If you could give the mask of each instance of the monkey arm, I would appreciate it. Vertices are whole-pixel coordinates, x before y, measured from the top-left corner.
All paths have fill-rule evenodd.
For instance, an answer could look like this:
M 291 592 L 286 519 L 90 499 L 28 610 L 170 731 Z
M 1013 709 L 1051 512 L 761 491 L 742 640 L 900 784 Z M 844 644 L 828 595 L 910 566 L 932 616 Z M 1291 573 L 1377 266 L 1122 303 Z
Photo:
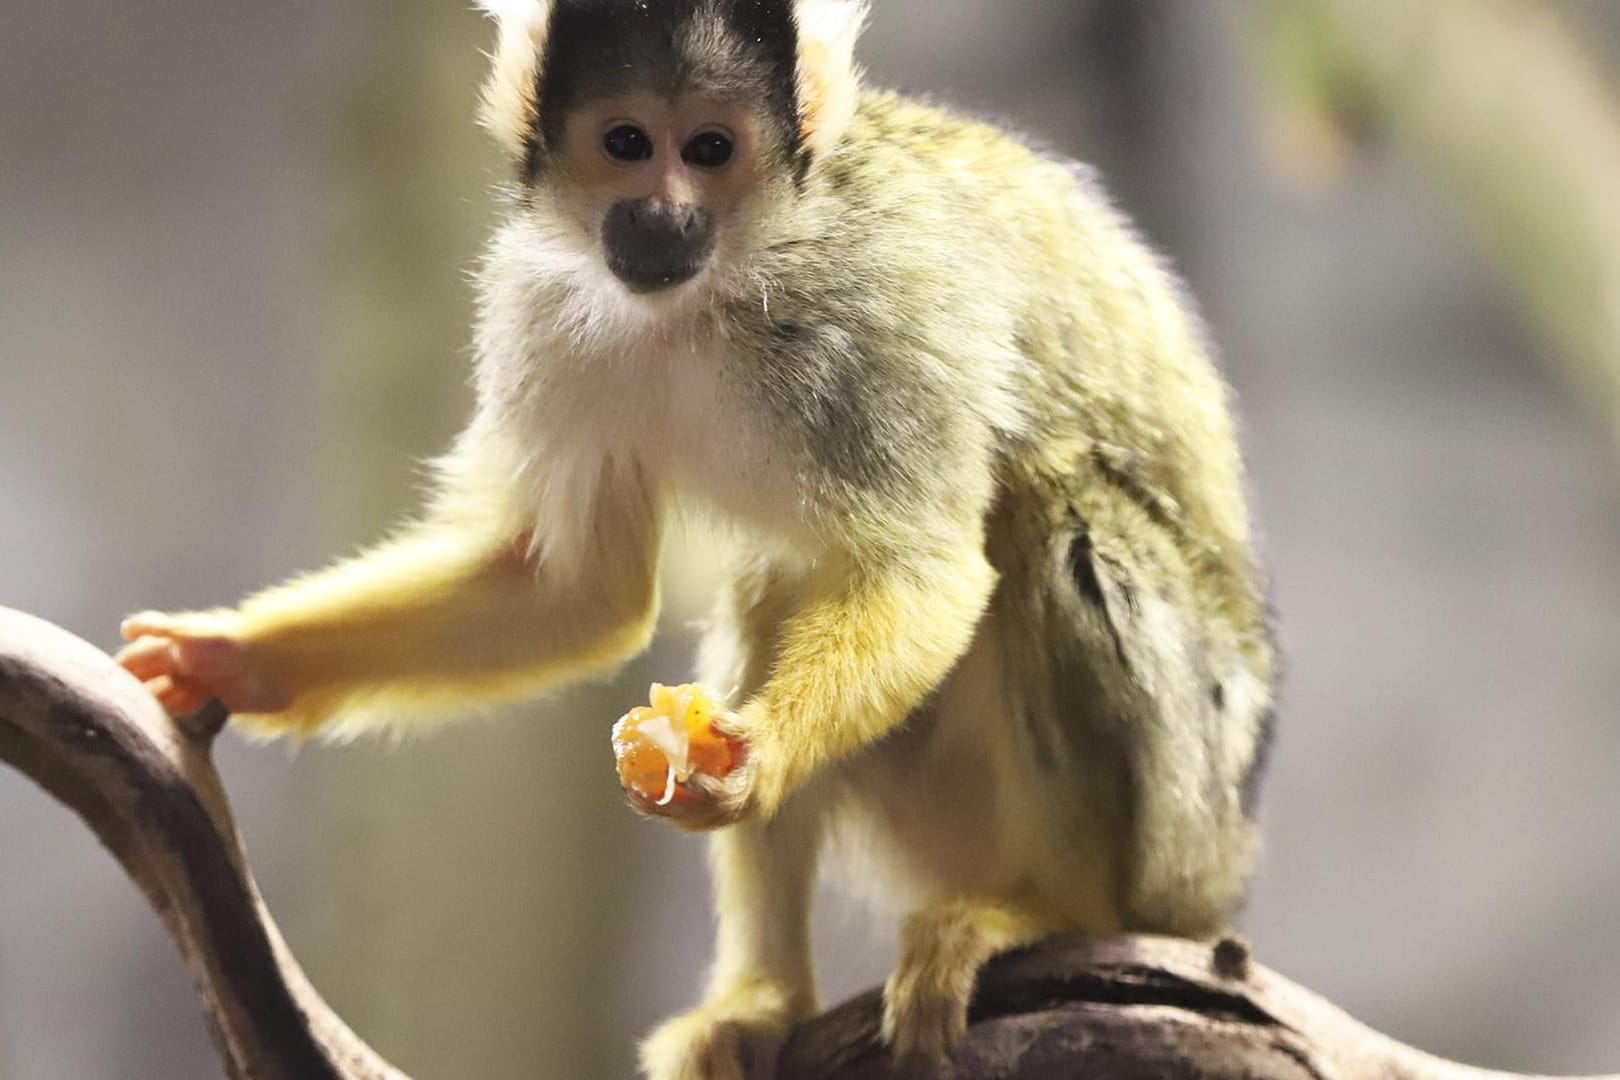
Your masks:
M 767 817 L 818 768 L 880 738 L 896 727 L 939 683 L 968 646 L 996 579 L 974 532 L 950 550 L 905 562 L 830 574 L 813 586 L 808 599 L 783 625 L 772 675 L 742 711 L 742 733 L 757 761 L 752 798 L 757 810 Z
M 211 695 L 266 729 L 312 731 L 335 721 L 343 733 L 420 716 L 440 716 L 476 705 L 529 693 L 565 675 L 601 668 L 641 648 L 650 635 L 656 611 L 657 513 L 638 484 L 603 484 L 587 527 L 595 543 L 590 555 L 561 566 L 523 530 L 507 530 L 460 515 L 431 515 L 399 536 L 357 557 L 250 598 L 234 611 L 133 617 L 125 626 L 125 636 L 155 638 L 157 643 L 137 641 L 121 659 L 173 708 Z

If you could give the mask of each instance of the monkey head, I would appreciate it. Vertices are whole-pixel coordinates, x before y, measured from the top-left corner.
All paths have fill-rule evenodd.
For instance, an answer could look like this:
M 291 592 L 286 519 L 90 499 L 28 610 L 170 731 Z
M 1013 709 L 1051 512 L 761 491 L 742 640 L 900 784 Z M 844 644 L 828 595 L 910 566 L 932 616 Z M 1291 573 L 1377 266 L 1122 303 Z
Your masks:
M 782 207 L 796 198 L 817 158 L 832 151 L 853 114 L 858 84 L 851 53 L 867 7 L 856 0 L 485 0 L 500 23 L 500 43 L 486 92 L 483 120 L 513 161 L 519 177 L 518 199 L 569 274 L 643 299 L 677 295 L 683 286 L 743 268 L 751 251 L 770 241 Z

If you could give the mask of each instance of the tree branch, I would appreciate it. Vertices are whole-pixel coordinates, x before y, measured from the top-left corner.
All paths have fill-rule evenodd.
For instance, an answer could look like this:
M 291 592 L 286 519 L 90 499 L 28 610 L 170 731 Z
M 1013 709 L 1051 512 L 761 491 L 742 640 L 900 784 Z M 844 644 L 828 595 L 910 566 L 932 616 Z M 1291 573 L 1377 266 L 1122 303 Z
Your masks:
M 1214 946 L 1175 939 L 1138 936 L 1106 939 L 1055 938 L 993 959 L 981 973 L 966 1035 L 945 1070 L 921 1075 L 960 1080 L 1038 1080 L 1061 1076 L 1092 1076 L 1138 1080 L 1502 1080 L 1521 1075 L 1493 1072 L 1441 1060 L 1371 1030 L 1320 997 L 1251 961 L 1246 944 L 1231 938 Z M 874 990 L 845 1003 L 800 1028 L 783 1052 L 777 1080 L 894 1080 L 919 1078 L 890 1065 L 878 1039 L 882 999 Z
M 0 759 L 18 768 L 82 818 L 116 857 L 162 918 L 192 975 L 217 1048 L 232 1080 L 408 1080 L 354 1034 L 310 986 L 265 909 L 251 875 L 209 750 L 226 717 L 216 709 L 176 725 L 138 683 L 95 647 L 42 620 L 0 607 Z M 1084 1075 L 1161 1080 L 1201 1077 L 1258 1080 L 1484 1080 L 1509 1076 L 1441 1061 L 1373 1032 L 1314 994 L 1251 962 L 1245 945 L 1231 940 L 1214 947 L 1170 939 L 1138 937 L 1101 940 L 1056 939 L 997 958 L 982 972 L 967 1035 L 942 1069 L 900 1071 L 891 1065 L 878 1037 L 880 1000 L 872 990 L 801 1026 L 778 1060 L 777 1080 L 929 1080 L 1017 1080 Z
M 0 607 L 0 759 L 15 766 L 80 816 L 123 866 L 162 919 L 194 980 L 215 1044 L 232 1080 L 407 1080 L 353 1033 L 311 987 L 262 904 L 210 755 L 211 742 L 225 719 L 218 711 L 182 729 L 170 721 L 143 687 L 105 654 L 53 625 Z

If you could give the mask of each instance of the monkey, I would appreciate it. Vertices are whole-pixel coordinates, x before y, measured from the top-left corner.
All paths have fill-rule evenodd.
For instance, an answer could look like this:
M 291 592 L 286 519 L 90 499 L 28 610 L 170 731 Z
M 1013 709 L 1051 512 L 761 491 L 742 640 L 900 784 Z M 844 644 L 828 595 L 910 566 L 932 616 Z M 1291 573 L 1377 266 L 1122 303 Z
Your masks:
M 721 541 L 727 574 L 698 658 L 703 682 L 736 693 L 720 724 L 742 749 L 741 765 L 721 780 L 693 779 L 689 799 L 635 808 L 710 833 L 718 942 L 702 1003 L 645 1038 L 640 1061 L 649 1080 L 722 1080 L 763 1075 L 793 1024 L 820 1008 L 808 944 L 811 888 L 825 854 L 902 916 L 898 957 L 884 989 L 883 1037 L 898 1060 L 940 1061 L 964 1031 L 975 974 L 990 956 L 1055 932 L 1219 935 L 1241 903 L 1257 851 L 1256 797 L 1272 738 L 1277 660 L 1232 414 L 1207 331 L 1178 278 L 1107 195 L 1093 172 L 989 123 L 865 84 L 854 48 L 869 11 L 865 0 L 483 0 L 499 34 L 481 114 L 513 170 L 504 212 L 479 269 L 472 419 L 440 460 L 425 509 L 377 547 L 224 609 L 129 617 L 120 659 L 174 713 L 216 698 L 254 730 L 343 736 L 410 727 L 610 668 L 646 647 L 657 621 L 659 541 L 676 513 L 691 512 Z

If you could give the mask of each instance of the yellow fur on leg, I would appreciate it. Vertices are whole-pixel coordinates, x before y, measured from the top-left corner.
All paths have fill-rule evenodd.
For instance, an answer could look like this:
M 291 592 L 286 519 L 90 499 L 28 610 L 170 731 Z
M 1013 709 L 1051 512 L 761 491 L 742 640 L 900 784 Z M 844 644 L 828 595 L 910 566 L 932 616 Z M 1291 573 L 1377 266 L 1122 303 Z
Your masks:
M 814 1009 L 774 983 L 760 982 L 739 986 L 721 996 L 712 998 L 691 1012 L 663 1023 L 640 1046 L 640 1064 L 647 1080 L 759 1080 L 771 1077 L 776 1057 L 796 1022 L 814 1013 Z
M 810 951 L 809 909 L 817 859 L 822 808 L 816 799 L 799 796 L 770 821 L 749 821 L 715 834 L 709 843 L 718 918 L 717 953 L 704 1001 L 698 1008 L 661 1026 L 643 1043 L 641 1056 L 647 1080 L 748 1080 L 769 1076 L 772 1062 L 793 1025 L 819 1011 Z
M 959 899 L 924 908 L 910 915 L 902 929 L 898 961 L 884 989 L 883 1039 L 897 1060 L 941 1061 L 967 1028 L 967 1009 L 980 967 L 995 954 L 1036 939 L 1046 931 L 1040 922 L 1007 906 L 990 902 Z

